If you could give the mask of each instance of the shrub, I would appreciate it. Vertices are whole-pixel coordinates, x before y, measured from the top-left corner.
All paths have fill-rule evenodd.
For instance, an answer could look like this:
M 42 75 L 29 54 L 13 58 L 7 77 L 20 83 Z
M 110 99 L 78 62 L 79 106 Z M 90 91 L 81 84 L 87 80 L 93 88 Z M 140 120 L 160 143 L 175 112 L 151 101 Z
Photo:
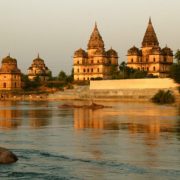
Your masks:
M 154 103 L 163 104 L 170 104 L 175 102 L 175 98 L 173 94 L 170 90 L 164 91 L 165 90 L 160 90 L 153 96 L 152 100 Z

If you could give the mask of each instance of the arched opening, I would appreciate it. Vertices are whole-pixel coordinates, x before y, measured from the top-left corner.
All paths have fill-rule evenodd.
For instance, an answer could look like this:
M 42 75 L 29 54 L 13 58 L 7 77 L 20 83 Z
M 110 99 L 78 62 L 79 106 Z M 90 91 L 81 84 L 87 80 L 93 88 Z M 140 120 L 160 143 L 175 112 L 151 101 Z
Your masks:
M 155 65 L 153 68 L 153 71 L 157 70 L 156 69 Z
M 133 63 L 133 57 L 131 60 L 131 63 Z
M 3 83 L 3 88 L 6 88 L 6 83 Z
M 14 84 L 14 88 L 18 87 L 17 86 L 16 81 Z
M 156 58 L 154 58 L 153 61 L 156 62 Z

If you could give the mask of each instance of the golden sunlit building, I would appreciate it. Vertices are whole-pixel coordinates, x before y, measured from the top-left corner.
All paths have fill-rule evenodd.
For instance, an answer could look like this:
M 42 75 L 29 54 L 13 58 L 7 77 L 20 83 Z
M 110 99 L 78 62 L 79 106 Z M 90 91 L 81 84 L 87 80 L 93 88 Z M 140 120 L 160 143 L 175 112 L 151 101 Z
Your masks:
M 9 55 L 2 60 L 2 65 L 0 69 L 0 90 L 20 90 L 21 88 L 21 72 L 18 68 L 17 65 L 17 60 L 13 58 Z
M 45 66 L 44 60 L 39 57 L 39 53 L 38 56 L 35 60 L 34 58 L 32 65 L 28 68 L 28 77 L 31 81 L 32 80 L 37 77 L 39 77 L 41 81 L 45 81 L 49 80 L 49 75 L 50 77 L 51 72 L 46 65 Z
M 87 51 L 86 51 L 81 48 L 74 52 L 74 80 L 77 81 L 82 81 L 94 79 L 98 78 L 103 79 L 111 79 L 111 72 L 112 66 L 116 67 L 113 69 L 118 69 L 118 55 L 116 51 L 111 48 L 110 50 L 106 51 L 105 52 L 104 42 L 100 34 L 96 24 L 95 23 L 95 27 L 91 35 L 88 45 Z
M 173 63 L 173 53 L 171 49 L 167 47 L 167 46 L 161 49 L 155 32 L 152 24 L 151 19 L 149 19 L 149 23 L 142 42 L 142 48 L 140 49 L 134 46 L 128 50 L 128 62 L 127 60 L 128 67 L 141 70 L 143 71 L 147 71 L 149 75 L 150 74 L 160 77 L 168 77 L 170 68 Z

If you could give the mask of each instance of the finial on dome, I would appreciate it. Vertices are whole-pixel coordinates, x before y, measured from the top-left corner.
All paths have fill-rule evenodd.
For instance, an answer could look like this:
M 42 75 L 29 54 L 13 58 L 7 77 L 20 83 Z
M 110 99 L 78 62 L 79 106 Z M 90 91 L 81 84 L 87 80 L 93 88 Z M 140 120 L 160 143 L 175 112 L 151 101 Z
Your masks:
M 97 22 L 95 20 L 95 29 L 97 29 Z
M 149 24 L 152 24 L 151 17 L 150 15 L 149 20 Z
M 38 54 L 37 58 L 39 59 L 40 58 L 39 53 Z
M 10 51 L 8 54 L 8 57 L 10 57 Z

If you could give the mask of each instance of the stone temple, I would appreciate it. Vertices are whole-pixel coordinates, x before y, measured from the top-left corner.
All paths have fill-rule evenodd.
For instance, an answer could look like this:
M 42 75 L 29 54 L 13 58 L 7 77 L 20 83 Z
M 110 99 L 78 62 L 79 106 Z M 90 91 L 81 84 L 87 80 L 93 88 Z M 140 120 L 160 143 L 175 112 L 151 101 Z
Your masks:
M 148 26 L 143 39 L 141 49 L 138 48 L 134 46 L 128 50 L 128 54 L 127 55 L 128 59 L 127 61 L 128 67 L 129 67 L 136 69 L 149 72 L 147 73 L 155 76 L 165 78 L 163 77 L 168 77 L 170 68 L 173 63 L 173 53 L 171 49 L 167 47 L 167 46 L 161 49 L 154 29 L 150 17 L 149 21 Z
M 17 60 L 13 58 L 8 55 L 8 56 L 2 59 L 2 66 L 0 68 L 0 90 L 5 91 L 9 91 L 9 90 L 13 91 L 20 90 L 21 88 L 21 71 L 18 69 L 17 64 Z
M 114 70 L 118 69 L 118 55 L 116 51 L 112 49 L 112 48 L 107 51 L 105 51 L 104 42 L 102 38 L 98 29 L 97 24 L 95 24 L 95 26 L 90 38 L 88 45 L 87 51 L 86 51 L 82 49 L 81 48 L 76 51 L 75 51 L 73 60 L 74 62 L 73 69 L 74 67 L 74 80 L 77 81 L 88 81 L 94 79 L 111 79 L 111 74 L 112 66 Z
M 41 81 L 47 81 L 49 78 L 49 74 L 50 76 L 51 72 L 45 64 L 43 59 L 40 58 L 39 53 L 37 57 L 37 58 L 33 60 L 33 61 L 32 65 L 28 68 L 28 77 L 30 80 L 34 80 L 34 78 L 38 76 L 39 77 Z

